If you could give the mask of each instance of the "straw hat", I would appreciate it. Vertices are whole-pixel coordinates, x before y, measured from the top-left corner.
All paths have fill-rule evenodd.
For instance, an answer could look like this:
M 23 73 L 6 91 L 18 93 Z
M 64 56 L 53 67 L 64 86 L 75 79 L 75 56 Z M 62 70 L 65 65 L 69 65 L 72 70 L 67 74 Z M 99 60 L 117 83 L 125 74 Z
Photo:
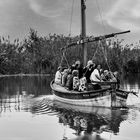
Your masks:
M 75 65 L 80 65 L 80 61 L 79 60 L 75 62 Z
M 87 63 L 87 66 L 93 65 L 92 59 L 91 61 L 90 59 Z
M 60 66 L 56 69 L 59 70 L 63 69 L 62 68 L 62 66 Z

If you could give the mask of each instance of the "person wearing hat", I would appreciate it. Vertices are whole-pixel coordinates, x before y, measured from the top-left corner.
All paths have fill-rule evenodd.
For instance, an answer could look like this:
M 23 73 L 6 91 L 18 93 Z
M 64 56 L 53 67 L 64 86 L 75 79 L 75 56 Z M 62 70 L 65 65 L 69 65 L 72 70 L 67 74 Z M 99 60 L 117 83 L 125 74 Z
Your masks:
M 101 86 L 97 83 L 95 82 L 101 82 L 101 77 L 100 73 L 101 65 L 97 65 L 96 69 L 94 69 L 94 70 L 91 74 L 90 79 L 92 83 L 93 86 L 94 84 L 94 89 L 96 90 L 101 89 Z
M 71 67 L 72 72 L 74 70 L 78 70 L 79 76 L 78 75 L 79 79 L 82 78 L 83 74 L 83 67 L 80 61 L 78 59 L 75 63 L 75 65 L 74 63 Z
M 92 60 L 90 60 L 87 62 L 87 66 L 83 69 L 84 76 L 86 77 L 87 83 L 90 83 L 91 82 L 90 79 L 91 74 L 93 71 L 95 67 L 95 65 Z
M 71 69 L 69 69 L 66 81 L 66 85 L 65 85 L 68 90 L 72 90 L 73 88 L 73 77 Z

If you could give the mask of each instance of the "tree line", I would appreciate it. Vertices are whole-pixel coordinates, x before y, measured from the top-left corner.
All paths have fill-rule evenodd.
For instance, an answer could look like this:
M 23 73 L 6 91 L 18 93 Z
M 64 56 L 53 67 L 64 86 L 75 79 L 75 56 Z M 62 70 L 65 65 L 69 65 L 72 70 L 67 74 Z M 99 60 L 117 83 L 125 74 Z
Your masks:
M 50 73 L 48 74 L 55 73 L 59 65 L 66 66 L 72 65 L 76 60 L 83 60 L 83 50 L 81 45 L 79 45 L 69 48 L 63 50 L 60 48 L 67 46 L 71 42 L 79 40 L 81 36 L 76 36 L 72 37 L 68 36 L 54 34 L 50 34 L 44 37 L 38 35 L 37 31 L 33 29 L 30 29 L 28 36 L 22 41 L 15 39 L 11 44 L 9 35 L 7 38 L 3 37 L 0 38 L 0 74 L 18 74 L 22 73 L 27 74 L 43 74 Z M 113 71 L 118 71 L 128 73 L 135 73 L 140 72 L 140 43 L 134 44 L 127 44 L 123 45 L 123 40 L 119 40 L 113 41 L 110 39 L 99 42 L 95 42 L 87 44 L 88 58 L 93 60 L 97 64 L 101 64 L 104 69 L 109 69 Z M 94 36 L 89 36 L 92 37 Z

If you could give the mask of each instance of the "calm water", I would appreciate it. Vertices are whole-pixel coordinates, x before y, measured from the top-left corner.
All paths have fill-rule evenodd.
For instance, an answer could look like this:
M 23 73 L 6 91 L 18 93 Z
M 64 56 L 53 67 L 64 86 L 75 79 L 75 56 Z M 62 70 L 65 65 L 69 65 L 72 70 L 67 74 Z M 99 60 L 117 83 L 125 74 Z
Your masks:
M 113 110 L 101 108 L 82 107 L 66 105 L 55 101 L 53 101 L 53 97 L 51 94 L 51 90 L 49 84 L 52 78 L 45 76 L 40 77 L 38 76 L 26 76 L 24 77 L 6 77 L 0 78 L 0 140 L 74 140 L 72 139 L 81 140 L 130 140 L 134 139 L 136 140 L 140 140 L 140 135 L 139 131 L 140 125 L 140 98 L 133 95 L 130 95 L 127 102 L 129 106 L 129 109 L 121 109 Z M 140 94 L 140 75 L 134 75 L 132 76 L 128 76 L 123 78 L 121 88 L 128 90 L 136 91 Z

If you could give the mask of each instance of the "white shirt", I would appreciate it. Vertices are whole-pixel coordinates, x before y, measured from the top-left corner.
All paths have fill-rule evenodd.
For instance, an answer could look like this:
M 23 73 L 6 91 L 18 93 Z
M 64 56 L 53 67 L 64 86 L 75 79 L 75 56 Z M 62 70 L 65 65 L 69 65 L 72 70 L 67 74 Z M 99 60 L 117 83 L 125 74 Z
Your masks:
M 61 84 L 62 74 L 61 75 L 60 71 L 57 71 L 55 75 L 55 83 L 60 84 Z
M 91 74 L 90 79 L 92 81 L 100 81 L 96 76 L 97 74 L 99 78 L 100 76 L 99 72 L 96 68 Z

